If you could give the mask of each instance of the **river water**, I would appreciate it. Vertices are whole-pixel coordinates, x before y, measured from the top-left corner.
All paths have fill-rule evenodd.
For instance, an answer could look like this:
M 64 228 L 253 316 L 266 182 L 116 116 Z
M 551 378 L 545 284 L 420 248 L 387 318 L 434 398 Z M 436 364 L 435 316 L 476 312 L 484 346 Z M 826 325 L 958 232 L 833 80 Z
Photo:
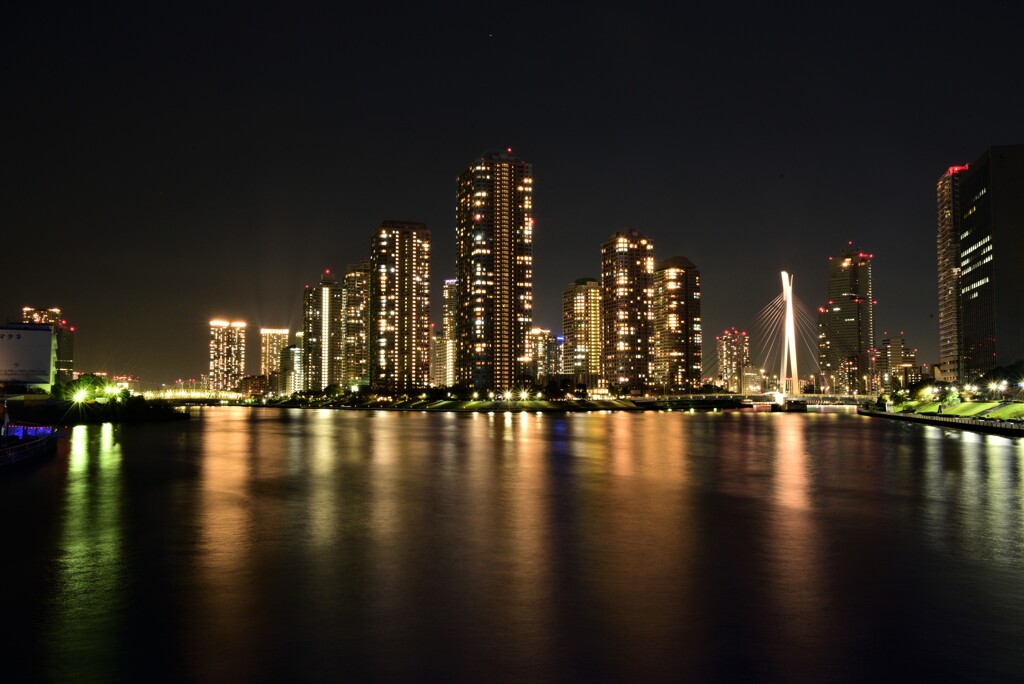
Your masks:
M 843 411 L 800 414 L 726 413 L 456 414 L 219 408 L 200 410 L 185 424 L 76 426 L 52 460 L 0 476 L 2 627 L 4 662 L 16 680 L 81 681 L 728 681 L 1011 680 L 1024 674 L 1024 442 L 860 416 Z

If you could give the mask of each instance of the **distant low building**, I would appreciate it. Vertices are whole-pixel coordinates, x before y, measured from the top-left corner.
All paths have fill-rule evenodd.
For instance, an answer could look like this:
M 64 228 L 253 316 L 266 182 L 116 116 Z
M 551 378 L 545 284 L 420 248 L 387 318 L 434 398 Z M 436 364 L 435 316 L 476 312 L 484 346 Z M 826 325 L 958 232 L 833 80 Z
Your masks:
M 126 389 L 133 393 L 137 393 L 141 392 L 141 382 L 138 376 L 127 374 L 129 375 L 114 375 L 111 379 L 113 384 L 119 389 Z
M 247 375 L 242 378 L 238 385 L 239 392 L 248 397 L 259 397 L 264 396 L 270 393 L 270 386 L 268 376 L 264 375 Z

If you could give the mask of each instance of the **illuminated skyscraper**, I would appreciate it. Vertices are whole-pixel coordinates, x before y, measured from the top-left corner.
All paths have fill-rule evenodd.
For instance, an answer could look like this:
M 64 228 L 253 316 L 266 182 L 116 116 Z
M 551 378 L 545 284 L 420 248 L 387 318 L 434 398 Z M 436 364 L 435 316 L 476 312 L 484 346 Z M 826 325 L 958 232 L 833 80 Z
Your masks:
M 290 330 L 286 329 L 273 329 L 261 328 L 260 333 L 261 346 L 260 353 L 260 374 L 269 378 L 280 370 L 281 351 L 289 345 Z
M 702 385 L 702 329 L 700 300 L 701 294 L 699 269 L 685 257 L 677 256 L 663 261 L 653 273 L 653 339 L 651 384 L 667 393 L 696 391 Z
M 824 384 L 834 392 L 846 394 L 858 393 L 863 394 L 874 391 L 877 379 L 872 359 L 875 348 L 874 323 L 874 308 L 877 303 L 873 297 L 872 255 L 853 249 L 852 242 L 850 247 L 835 258 L 830 257 L 830 274 L 828 284 L 828 305 L 819 309 L 819 365 L 826 378 Z
M 991 147 L 978 160 L 956 173 L 958 202 L 952 204 L 955 229 L 951 232 L 956 246 L 947 249 L 940 245 L 940 269 L 943 265 L 942 253 L 956 251 L 959 306 L 959 334 L 954 336 L 959 342 L 959 383 L 973 382 L 996 366 L 1008 366 L 1024 358 L 1024 271 L 1021 265 L 1024 260 L 1024 145 Z M 943 215 L 940 207 L 939 222 L 940 242 L 943 236 Z M 940 307 L 940 346 L 942 332 L 951 326 L 944 325 Z M 940 270 L 940 303 L 945 291 Z M 946 288 L 952 278 L 947 276 Z
M 960 314 L 959 279 L 960 274 L 958 218 L 960 213 L 960 193 L 959 174 L 967 169 L 967 165 L 951 166 L 939 180 L 936 188 L 938 221 L 937 244 L 939 301 L 939 369 L 943 380 L 957 383 L 960 376 Z
M 634 392 L 643 392 L 647 386 L 650 374 L 653 310 L 654 245 L 646 236 L 635 230 L 615 233 L 601 248 L 602 334 L 603 348 L 603 370 L 607 387 Z
M 340 388 L 342 381 L 343 310 L 342 289 L 328 268 L 323 274 L 317 286 L 305 286 L 303 302 L 303 373 L 306 390 L 320 391 L 332 385 Z
M 371 387 L 380 392 L 401 393 L 429 386 L 430 350 L 429 290 L 430 250 L 430 232 L 423 223 L 386 221 L 375 231 L 371 246 L 370 303 L 370 342 L 369 365 Z
M 210 359 L 209 388 L 213 390 L 232 390 L 236 389 L 245 373 L 246 332 L 246 323 L 241 321 L 211 320 L 209 349 Z
M 354 386 L 369 385 L 368 354 L 369 345 L 368 336 L 370 321 L 369 303 L 370 295 L 370 264 L 368 260 L 363 260 L 346 268 L 343 284 L 343 306 L 344 310 L 342 364 L 342 377 L 341 382 L 344 388 L 349 389 Z
M 573 377 L 573 385 L 585 385 L 590 391 L 603 385 L 602 368 L 602 304 L 600 283 L 594 278 L 581 278 L 573 282 L 563 293 L 562 307 L 563 339 L 562 353 L 563 363 L 562 372 Z
M 22 322 L 30 324 L 50 324 L 53 330 L 56 346 L 55 371 L 56 382 L 66 383 L 72 381 L 74 374 L 74 341 L 75 327 L 69 325 L 63 317 L 60 308 L 41 309 L 25 306 L 22 310 Z
M 744 371 L 750 363 L 750 341 L 747 332 L 732 328 L 723 331 L 721 335 L 716 337 L 719 372 L 723 386 L 728 392 L 744 393 L 751 390 L 744 381 Z
M 458 329 L 456 381 L 480 390 L 511 388 L 526 375 L 523 363 L 527 335 L 532 327 L 532 279 L 533 183 L 532 166 L 508 151 L 488 152 L 480 156 L 458 177 L 456 214 Z

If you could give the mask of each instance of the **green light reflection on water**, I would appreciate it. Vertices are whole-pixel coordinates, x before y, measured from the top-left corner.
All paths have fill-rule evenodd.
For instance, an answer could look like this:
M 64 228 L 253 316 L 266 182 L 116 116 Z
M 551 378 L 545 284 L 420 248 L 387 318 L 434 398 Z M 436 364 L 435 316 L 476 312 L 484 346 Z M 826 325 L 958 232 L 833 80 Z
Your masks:
M 72 429 L 63 519 L 61 525 L 61 557 L 57 566 L 56 637 L 51 643 L 55 657 L 50 659 L 56 672 L 52 673 L 57 681 L 107 680 L 115 676 L 119 654 L 121 585 L 123 533 L 121 521 L 121 451 L 114 426 L 108 423 L 99 426 L 77 426 Z

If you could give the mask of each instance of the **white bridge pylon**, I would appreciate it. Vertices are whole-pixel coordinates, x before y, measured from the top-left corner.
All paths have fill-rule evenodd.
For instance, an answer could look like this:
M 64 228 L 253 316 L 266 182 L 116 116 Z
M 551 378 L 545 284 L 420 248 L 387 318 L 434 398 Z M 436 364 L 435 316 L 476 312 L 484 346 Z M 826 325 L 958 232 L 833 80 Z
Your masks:
M 783 394 L 794 395 L 801 395 L 801 390 L 797 362 L 795 325 L 793 309 L 793 276 L 782 270 L 781 275 L 783 290 L 783 298 L 785 307 L 784 330 L 784 343 L 782 351 L 779 378 L 780 385 L 779 389 Z

